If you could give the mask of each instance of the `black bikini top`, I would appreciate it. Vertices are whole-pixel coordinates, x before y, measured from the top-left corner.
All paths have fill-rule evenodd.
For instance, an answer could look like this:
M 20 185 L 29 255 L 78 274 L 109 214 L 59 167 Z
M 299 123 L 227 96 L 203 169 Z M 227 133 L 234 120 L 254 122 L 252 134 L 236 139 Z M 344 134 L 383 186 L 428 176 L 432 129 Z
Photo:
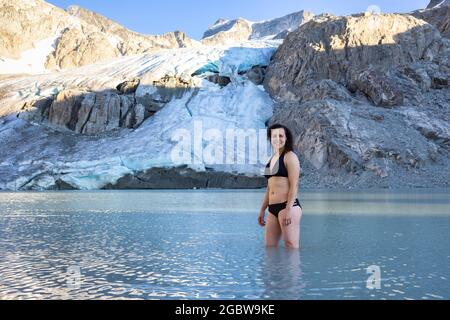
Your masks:
M 270 159 L 265 168 L 264 175 L 267 179 L 274 176 L 287 177 L 288 177 L 288 172 L 286 167 L 284 163 L 284 152 L 278 159 L 276 164 L 275 164 L 274 168 L 278 167 L 278 171 L 275 173 L 272 172 L 270 168 L 272 157 Z

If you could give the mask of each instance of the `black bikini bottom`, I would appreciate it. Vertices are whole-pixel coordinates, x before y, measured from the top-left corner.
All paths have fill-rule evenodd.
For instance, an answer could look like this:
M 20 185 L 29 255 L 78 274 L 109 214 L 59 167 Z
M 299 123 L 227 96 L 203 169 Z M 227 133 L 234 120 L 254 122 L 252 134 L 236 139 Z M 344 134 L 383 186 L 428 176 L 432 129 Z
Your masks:
M 286 208 L 287 201 L 285 201 L 285 202 L 273 204 L 269 204 L 268 208 L 269 212 L 278 217 L 279 212 L 284 209 Z M 299 201 L 298 202 L 298 198 L 296 198 L 293 206 L 299 206 L 301 209 L 302 207 Z

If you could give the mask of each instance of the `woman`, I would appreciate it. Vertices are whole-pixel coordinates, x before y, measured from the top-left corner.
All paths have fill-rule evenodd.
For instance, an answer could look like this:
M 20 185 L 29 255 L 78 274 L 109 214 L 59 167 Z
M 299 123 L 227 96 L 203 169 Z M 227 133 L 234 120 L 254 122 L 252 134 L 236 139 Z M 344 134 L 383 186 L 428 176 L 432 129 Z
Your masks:
M 261 226 L 266 226 L 265 241 L 265 246 L 277 246 L 281 237 L 283 238 L 286 248 L 299 248 L 300 232 L 300 222 L 302 214 L 302 208 L 297 198 L 298 187 L 300 171 L 300 165 L 298 157 L 293 151 L 293 139 L 290 130 L 286 127 L 280 124 L 274 124 L 267 129 L 267 138 L 270 139 L 274 153 L 265 168 L 265 176 L 268 180 L 268 184 L 262 206 L 259 214 L 258 221 Z M 265 210 L 268 207 L 269 212 L 266 223 L 264 220 Z

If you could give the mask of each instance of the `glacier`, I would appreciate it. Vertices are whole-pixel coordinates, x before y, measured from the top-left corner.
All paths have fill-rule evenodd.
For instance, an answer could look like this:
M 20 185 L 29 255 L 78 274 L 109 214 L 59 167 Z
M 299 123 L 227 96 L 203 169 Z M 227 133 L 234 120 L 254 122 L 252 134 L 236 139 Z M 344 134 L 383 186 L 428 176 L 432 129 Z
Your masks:
M 22 75 L 0 78 L 0 91 L 3 95 L 0 107 L 0 142 L 3 146 L 0 158 L 0 190 L 43 190 L 53 188 L 57 179 L 77 189 L 88 190 L 99 189 L 108 184 L 112 184 L 125 175 L 153 168 L 168 168 L 175 167 L 172 152 L 177 143 L 173 138 L 176 131 L 182 129 L 194 134 L 195 124 L 201 124 L 203 131 L 216 130 L 226 136 L 226 130 L 252 130 L 263 135 L 258 137 L 258 163 L 249 163 L 247 156 L 244 163 L 205 163 L 201 150 L 191 150 L 191 158 L 184 164 L 196 171 L 214 170 L 252 176 L 259 176 L 268 156 L 269 146 L 264 136 L 267 121 L 272 115 L 274 102 L 261 86 L 256 85 L 240 74 L 254 66 L 268 66 L 271 57 L 283 40 L 253 40 L 221 47 L 204 46 L 193 48 L 163 49 L 156 52 L 123 57 L 74 69 L 54 73 Z M 81 87 L 100 91 L 114 88 L 126 79 L 141 77 L 148 74 L 155 78 L 167 75 L 179 77 L 192 76 L 194 87 L 178 99 L 174 99 L 135 129 L 120 129 L 96 136 L 86 136 L 68 132 L 63 132 L 38 124 L 31 123 L 15 117 L 23 103 L 39 98 L 52 96 L 67 88 Z M 204 75 L 211 72 L 229 77 L 232 81 L 223 88 L 205 79 Z M 234 153 L 244 152 L 248 146 L 233 143 Z M 218 143 L 216 150 L 225 151 L 224 144 Z

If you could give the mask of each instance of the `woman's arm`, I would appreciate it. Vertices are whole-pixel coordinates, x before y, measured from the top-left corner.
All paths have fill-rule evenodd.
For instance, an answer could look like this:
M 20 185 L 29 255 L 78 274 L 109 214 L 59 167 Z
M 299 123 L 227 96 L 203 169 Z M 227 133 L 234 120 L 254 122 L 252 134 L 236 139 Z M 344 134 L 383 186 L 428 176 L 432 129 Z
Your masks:
M 298 192 L 299 177 L 300 173 L 300 165 L 299 160 L 297 156 L 294 152 L 288 152 L 284 158 L 286 167 L 288 171 L 289 187 L 288 199 L 287 200 L 286 209 L 290 210 L 293 206 Z
M 262 205 L 260 211 L 260 213 L 265 211 L 269 204 L 269 186 L 267 186 L 265 194 Z
M 264 217 L 265 213 L 265 209 L 268 207 L 269 199 L 269 186 L 267 186 L 267 187 L 264 198 L 263 203 L 260 210 L 258 218 L 258 223 L 262 226 L 266 225 L 265 224 Z

